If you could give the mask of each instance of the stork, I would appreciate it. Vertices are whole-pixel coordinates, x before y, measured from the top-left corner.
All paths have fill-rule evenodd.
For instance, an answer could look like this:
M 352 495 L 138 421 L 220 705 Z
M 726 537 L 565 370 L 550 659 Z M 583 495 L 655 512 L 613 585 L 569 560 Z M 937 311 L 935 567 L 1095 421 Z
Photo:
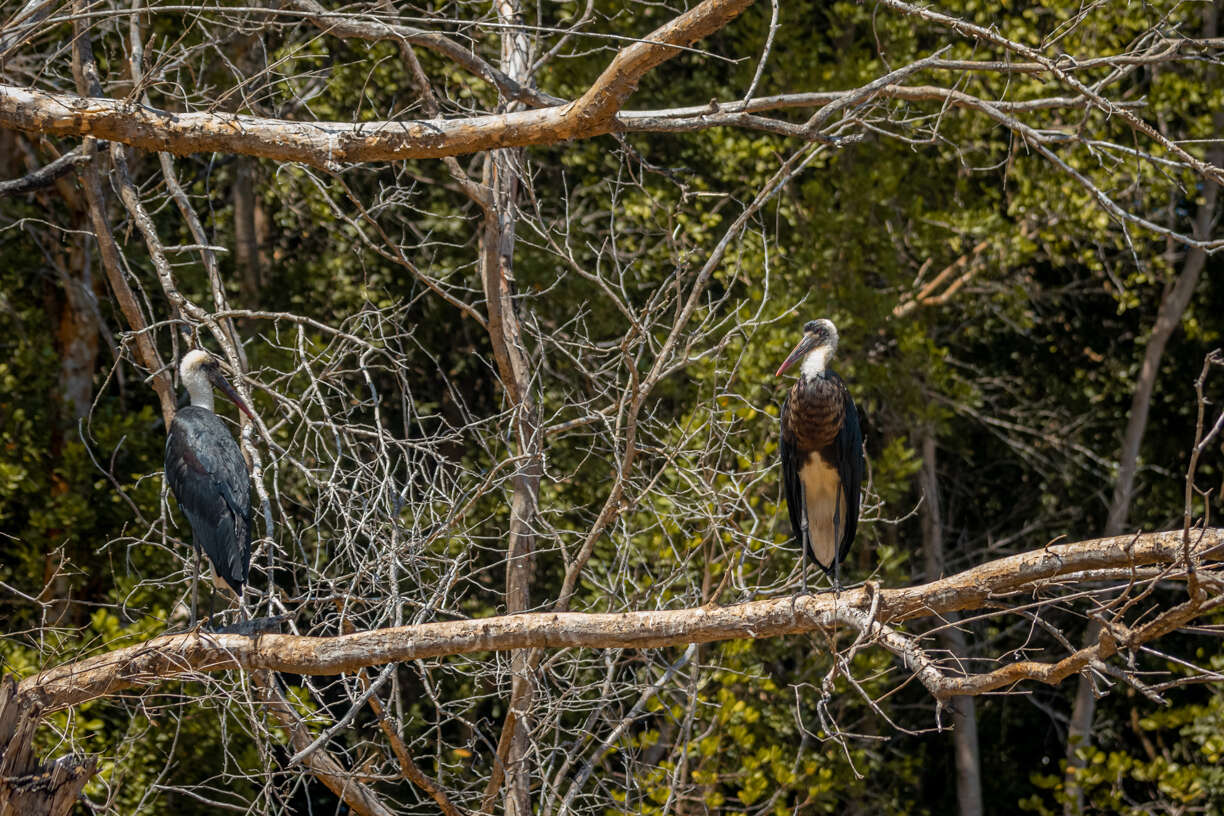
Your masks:
M 234 439 L 214 412 L 213 386 L 217 387 L 253 420 L 252 413 L 222 374 L 219 362 L 206 352 L 194 349 L 183 357 L 180 367 L 181 380 L 190 394 L 190 405 L 178 411 L 171 424 L 165 450 L 165 472 L 167 481 L 191 527 L 194 540 L 196 572 L 193 576 L 192 627 L 197 619 L 196 587 L 201 550 L 212 564 L 214 585 L 223 591 L 228 587 L 237 597 L 242 613 L 242 593 L 249 573 L 251 529 L 250 478 L 246 463 Z M 210 593 L 210 619 L 215 597 Z
M 778 376 L 801 359 L 800 375 L 789 392 L 781 412 L 781 459 L 784 487 L 794 542 L 828 574 L 832 574 L 835 591 L 840 591 L 839 564 L 847 555 L 856 533 L 860 501 L 859 493 L 864 471 L 861 430 L 858 412 L 843 380 L 826 366 L 838 347 L 838 331 L 829 319 L 806 322 L 803 336 L 774 376 Z M 806 593 L 806 569 L 802 569 L 804 589 Z

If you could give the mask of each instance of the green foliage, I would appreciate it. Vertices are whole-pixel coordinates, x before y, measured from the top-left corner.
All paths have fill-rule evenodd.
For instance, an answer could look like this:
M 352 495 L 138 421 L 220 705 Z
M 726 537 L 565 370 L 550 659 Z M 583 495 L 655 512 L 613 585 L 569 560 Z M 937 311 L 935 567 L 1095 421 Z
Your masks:
M 1146 710 L 1142 715 L 1133 694 L 1129 695 L 1129 739 L 1115 738 L 1104 744 L 1079 749 L 1086 765 L 1075 775 L 1084 792 L 1086 810 L 1130 816 L 1182 808 L 1216 816 L 1224 811 L 1224 770 L 1219 763 L 1224 750 L 1224 696 L 1217 687 L 1198 697 L 1204 700 L 1162 709 Z M 1033 784 L 1044 794 L 1034 794 L 1021 802 L 1024 809 L 1041 814 L 1060 812 L 1067 797 L 1063 775 L 1059 774 L 1033 774 Z M 1208 664 L 1218 668 L 1223 662 L 1217 654 Z

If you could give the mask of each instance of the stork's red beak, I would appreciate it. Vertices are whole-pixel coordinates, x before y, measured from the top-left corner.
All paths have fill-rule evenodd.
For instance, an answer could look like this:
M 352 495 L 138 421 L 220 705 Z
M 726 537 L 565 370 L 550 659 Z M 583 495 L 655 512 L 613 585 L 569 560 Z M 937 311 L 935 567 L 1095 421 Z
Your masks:
M 235 405 L 254 422 L 255 417 L 236 391 L 220 372 L 219 368 L 213 367 L 208 370 L 208 376 L 213 385 L 223 392 Z
M 810 351 L 814 348 L 818 341 L 817 337 L 812 334 L 805 334 L 776 372 L 775 376 L 779 376 L 788 368 L 796 362 L 802 359 Z

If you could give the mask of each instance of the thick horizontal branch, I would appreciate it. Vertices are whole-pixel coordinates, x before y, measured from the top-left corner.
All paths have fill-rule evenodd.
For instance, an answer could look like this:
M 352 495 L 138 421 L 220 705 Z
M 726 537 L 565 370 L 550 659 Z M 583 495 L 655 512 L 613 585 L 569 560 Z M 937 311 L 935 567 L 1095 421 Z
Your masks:
M 832 91 L 783 94 L 724 102 L 713 101 L 704 105 L 647 111 L 643 110 L 628 110 L 621 113 L 618 118 L 622 129 L 635 130 L 641 120 L 687 119 L 725 114 L 756 113 L 775 110 L 822 107 L 843 98 L 852 91 Z M 986 101 L 968 94 L 930 85 L 912 86 L 889 84 L 874 92 L 872 96 L 907 101 L 938 101 L 957 107 L 971 107 Z M 1044 97 L 1023 101 L 987 100 L 998 110 L 1015 113 L 1054 109 L 1083 109 L 1089 102 L 1085 97 L 1062 97 Z M 1124 103 L 1130 107 L 1140 106 L 1144 103 Z
M 619 132 L 677 132 L 720 126 L 741 127 L 810 140 L 822 137 L 804 125 L 752 114 L 784 108 L 815 107 L 836 111 L 854 91 L 812 92 L 657 111 L 621 111 L 621 107 L 646 73 L 691 44 L 725 26 L 748 6 L 752 0 L 705 0 L 619 52 L 578 101 L 565 102 L 516 83 L 469 50 L 439 34 L 397 24 L 325 10 L 313 0 L 289 0 L 294 7 L 324 29 L 343 37 L 399 40 L 435 50 L 494 84 L 507 96 L 538 107 L 531 110 L 449 119 L 360 122 L 302 122 L 217 112 L 174 112 L 102 97 L 82 97 L 0 84 L 0 127 L 60 136 L 91 136 L 146 149 L 182 155 L 205 152 L 241 154 L 332 169 L 342 164 L 458 156 L 491 149 L 543 145 Z M 1079 63 L 1043 60 L 1020 64 L 928 59 L 924 69 L 1043 71 L 1072 84 L 1078 95 L 1018 101 L 980 99 L 959 91 L 930 86 L 889 85 L 870 89 L 870 96 L 910 101 L 937 101 L 953 107 L 978 109 L 994 118 L 1045 109 L 1103 107 L 1167 147 L 1166 140 L 1128 111 L 1135 103 L 1117 103 L 1070 78 L 1066 72 L 1089 65 L 1126 64 L 1173 59 L 1187 49 L 1214 46 L 1216 41 L 1170 40 L 1148 55 L 1117 55 Z M 1028 141 L 1072 141 L 1075 135 L 1047 131 L 1040 135 L 1015 120 L 1004 121 Z M 1209 176 L 1219 170 L 1172 146 L 1181 163 Z M 898 0 L 891 5 L 910 12 L 912 8 Z M 1031 50 L 1003 40 L 1028 55 Z M 935 13 L 941 23 L 950 19 Z
M 575 117 L 567 116 L 568 105 L 450 120 L 385 121 L 353 123 L 335 122 L 303 122 L 224 113 L 174 113 L 126 101 L 59 94 L 0 84 L 0 127 L 56 136 L 90 136 L 148 150 L 184 155 L 205 152 L 232 153 L 332 169 L 343 164 L 452 156 L 498 148 L 549 144 L 568 139 L 605 134 L 611 126 L 579 134 Z
M 57 136 L 89 136 L 150 150 L 182 155 L 204 152 L 235 153 L 332 169 L 340 164 L 454 156 L 494 149 L 547 144 L 605 134 L 617 128 L 616 114 L 644 74 L 702 38 L 716 32 L 751 4 L 752 0 L 705 0 L 621 51 L 578 101 L 538 109 L 455 119 L 345 123 L 323 122 L 307 123 L 223 113 L 175 113 L 97 95 L 87 98 L 0 84 L 0 127 Z
M 330 675 L 388 663 L 477 652 L 533 648 L 651 648 L 726 640 L 782 636 L 825 629 L 842 618 L 839 609 L 876 610 L 874 619 L 884 626 L 926 616 L 980 608 L 1004 596 L 1041 591 L 1064 576 L 1082 571 L 1175 564 L 1182 558 L 1182 533 L 1177 531 L 1055 545 L 992 561 L 948 578 L 912 587 L 872 591 L 862 588 L 846 591 L 837 600 L 830 594 L 750 602 L 731 606 L 615 614 L 533 613 L 375 630 L 334 637 L 267 635 L 253 637 L 202 632 L 170 635 L 45 671 L 22 680 L 21 692 L 35 695 L 50 711 L 194 672 L 264 669 L 310 675 Z M 1191 556 L 1201 562 L 1224 560 L 1224 528 L 1196 532 Z
M 500 148 L 552 144 L 570 139 L 591 138 L 613 132 L 678 132 L 725 126 L 763 130 L 806 140 L 814 135 L 803 124 L 752 115 L 758 111 L 831 105 L 852 91 L 793 94 L 739 102 L 655 111 L 625 111 L 599 117 L 570 104 L 506 113 L 451 119 L 362 122 L 305 122 L 223 113 L 175 113 L 107 98 L 85 98 L 0 84 L 0 126 L 35 133 L 62 136 L 86 136 L 179 155 L 207 152 L 233 153 L 327 168 L 352 163 L 447 157 Z M 1017 113 L 1056 108 L 1077 109 L 1088 104 L 1085 98 L 1055 97 L 1015 102 L 982 100 L 964 93 L 930 86 L 888 85 L 871 92 L 873 97 L 910 101 L 937 101 L 954 107 Z
M 616 118 L 618 132 L 690 132 L 721 126 L 763 131 L 805 140 L 825 138 L 805 124 L 757 115 L 762 111 L 816 107 L 822 110 L 828 106 L 838 105 L 856 90 L 789 94 L 726 103 L 712 102 L 706 105 L 653 111 L 622 111 Z M 987 114 L 1014 114 L 1053 109 L 1075 110 L 1087 107 L 1088 99 L 1081 97 L 1049 97 L 1023 101 L 983 100 L 960 91 L 932 86 L 910 86 L 890 84 L 869 91 L 870 98 L 916 102 L 939 101 L 944 108 L 975 109 Z M 1048 130 L 1043 138 L 1048 141 L 1067 141 L 1072 135 Z M 1022 126 L 1017 119 L 1005 123 L 1014 129 Z M 1025 133 L 1036 133 L 1028 128 Z M 1131 107 L 1139 103 L 1126 103 Z

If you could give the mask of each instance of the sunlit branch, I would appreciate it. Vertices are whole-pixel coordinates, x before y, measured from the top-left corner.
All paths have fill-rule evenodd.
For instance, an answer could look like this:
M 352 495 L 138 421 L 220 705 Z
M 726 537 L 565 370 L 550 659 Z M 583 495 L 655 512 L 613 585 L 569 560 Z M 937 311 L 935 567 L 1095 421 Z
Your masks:
M 328 638 L 271 634 L 257 637 L 201 632 L 167 636 L 34 674 L 21 682 L 21 692 L 35 695 L 50 709 L 59 709 L 135 687 L 151 685 L 189 672 L 263 669 L 309 675 L 329 675 L 392 662 L 526 648 L 652 648 L 735 639 L 775 637 L 827 629 L 846 618 L 845 609 L 869 610 L 874 602 L 879 609 L 873 622 L 889 626 L 932 615 L 980 608 L 1002 597 L 1043 591 L 1062 576 L 1083 571 L 1172 564 L 1182 558 L 1182 536 L 1180 530 L 1054 545 L 989 562 L 944 579 L 912 587 L 879 590 L 877 601 L 868 587 L 847 591 L 837 600 L 831 594 L 749 602 L 730 606 L 608 614 L 532 613 L 375 630 Z M 1146 624 L 1114 636 L 1119 645 L 1133 646 L 1166 633 L 1219 603 L 1219 598 L 1205 594 Z M 948 695 L 982 693 L 1026 676 L 1063 678 L 1100 653 L 1092 651 L 1049 669 L 1005 669 L 985 680 L 957 679 Z M 1206 570 L 1224 560 L 1224 529 L 1212 528 L 1197 534 L 1190 555 Z

